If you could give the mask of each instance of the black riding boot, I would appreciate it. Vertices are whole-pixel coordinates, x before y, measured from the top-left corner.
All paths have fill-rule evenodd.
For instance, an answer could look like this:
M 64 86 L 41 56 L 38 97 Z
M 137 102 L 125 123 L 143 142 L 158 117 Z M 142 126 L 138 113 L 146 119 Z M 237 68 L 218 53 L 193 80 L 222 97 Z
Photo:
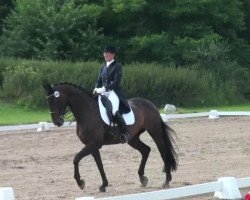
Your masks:
M 127 127 L 127 126 L 121 114 L 117 111 L 115 115 L 115 118 L 117 122 L 122 133 L 121 138 L 121 143 L 127 143 L 129 138 L 127 137 L 129 137 L 129 133 Z

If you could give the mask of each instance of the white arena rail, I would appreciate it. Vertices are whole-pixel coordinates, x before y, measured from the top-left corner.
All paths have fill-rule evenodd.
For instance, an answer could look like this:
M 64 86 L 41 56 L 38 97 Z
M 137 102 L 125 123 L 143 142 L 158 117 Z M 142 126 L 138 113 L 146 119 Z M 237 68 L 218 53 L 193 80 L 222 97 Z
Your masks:
M 166 122 L 167 121 L 170 119 L 180 119 L 187 118 L 204 117 L 208 117 L 210 119 L 218 119 L 220 115 L 221 116 L 250 116 L 250 111 L 222 111 L 212 110 L 209 112 L 192 113 L 182 114 L 161 114 L 162 119 Z
M 0 200 L 13 200 L 15 199 L 14 194 L 13 188 L 9 187 L 4 187 L 0 188 Z
M 179 119 L 188 118 L 203 117 L 207 117 L 210 119 L 218 119 L 220 115 L 221 116 L 250 116 L 250 111 L 222 111 L 212 110 L 209 112 L 192 113 L 182 114 L 161 114 L 161 116 L 164 122 L 166 122 L 170 119 Z M 51 123 L 44 122 L 40 122 L 37 124 L 18 125 L 6 126 L 0 126 L 0 132 L 7 131 L 25 130 L 32 129 L 37 129 L 37 132 L 46 131 L 50 129 L 51 128 L 55 128 L 55 126 Z M 63 126 L 66 127 L 71 126 L 75 126 L 76 124 L 75 122 L 71 123 L 69 122 L 65 122 Z
M 166 200 L 179 198 L 191 196 L 198 195 L 215 192 L 214 197 L 221 199 L 243 199 L 240 193 L 239 188 L 250 187 L 250 177 L 237 179 L 234 177 L 221 177 L 217 181 L 208 183 L 199 184 L 191 186 L 182 187 L 163 190 L 151 192 L 141 193 L 128 195 L 109 197 L 101 198 L 87 197 L 83 197 L 77 198 L 74 200 Z
M 43 131 L 47 131 L 51 128 L 57 128 L 53 123 L 41 122 L 37 123 L 39 124 L 34 124 L 18 125 L 1 126 L 0 127 L 0 132 L 12 131 L 23 130 L 29 130 L 33 129 L 38 131 L 37 132 Z M 75 122 L 71 123 L 69 122 L 65 122 L 63 126 L 65 127 L 74 126 L 77 124 Z

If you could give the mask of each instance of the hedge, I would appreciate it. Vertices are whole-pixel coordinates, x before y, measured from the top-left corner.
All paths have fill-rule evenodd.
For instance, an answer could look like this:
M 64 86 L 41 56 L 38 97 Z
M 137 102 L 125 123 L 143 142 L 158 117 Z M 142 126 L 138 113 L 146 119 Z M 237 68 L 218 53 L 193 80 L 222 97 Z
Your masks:
M 134 63 L 129 65 L 124 65 L 123 70 L 123 75 L 122 85 L 128 98 L 137 97 L 142 97 L 152 101 L 159 107 L 169 103 L 179 106 L 187 106 L 225 104 L 232 103 L 241 99 L 241 95 L 239 95 L 237 89 L 232 81 L 222 82 L 218 81 L 212 73 L 198 70 L 193 66 L 185 68 L 167 65 L 169 66 L 153 64 Z M 0 58 L 0 82 L 2 90 L 1 95 L 1 99 L 11 99 L 19 104 L 28 107 L 46 107 L 45 92 L 42 87 L 42 81 L 46 80 L 53 84 L 64 82 L 69 82 L 80 86 L 92 92 L 100 67 L 101 63 L 95 62 L 79 62 L 75 63 L 67 62 L 57 62 L 32 60 L 14 59 Z

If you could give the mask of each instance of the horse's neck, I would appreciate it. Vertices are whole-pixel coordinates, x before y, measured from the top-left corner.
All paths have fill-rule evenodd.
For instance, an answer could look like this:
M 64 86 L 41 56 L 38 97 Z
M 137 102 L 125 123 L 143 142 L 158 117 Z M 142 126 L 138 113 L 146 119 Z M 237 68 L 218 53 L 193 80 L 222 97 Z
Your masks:
M 88 116 L 89 115 L 96 110 L 97 104 L 95 100 L 90 95 L 86 94 L 81 91 L 79 91 L 73 94 L 71 92 L 71 94 L 68 100 L 69 102 L 69 106 L 76 120 L 79 121 L 85 120 L 85 121 L 89 119 Z

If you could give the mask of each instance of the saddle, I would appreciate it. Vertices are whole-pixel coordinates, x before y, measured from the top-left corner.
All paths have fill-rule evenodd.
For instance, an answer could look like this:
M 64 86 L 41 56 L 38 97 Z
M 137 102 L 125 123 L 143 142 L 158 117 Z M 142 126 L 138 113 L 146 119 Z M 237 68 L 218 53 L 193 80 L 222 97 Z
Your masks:
M 112 112 L 112 104 L 108 98 L 104 95 L 99 95 L 98 98 L 98 102 L 100 114 L 103 121 L 108 125 L 112 126 L 116 126 Z M 130 111 L 131 112 L 122 114 L 123 117 L 126 124 L 126 125 L 130 125 L 134 124 L 135 120 L 134 114 L 131 108 Z
M 110 100 L 104 95 L 100 95 L 101 99 L 101 102 L 104 107 L 106 110 L 107 116 L 111 124 L 112 121 L 113 122 L 114 122 L 114 118 L 112 114 L 112 104 Z

